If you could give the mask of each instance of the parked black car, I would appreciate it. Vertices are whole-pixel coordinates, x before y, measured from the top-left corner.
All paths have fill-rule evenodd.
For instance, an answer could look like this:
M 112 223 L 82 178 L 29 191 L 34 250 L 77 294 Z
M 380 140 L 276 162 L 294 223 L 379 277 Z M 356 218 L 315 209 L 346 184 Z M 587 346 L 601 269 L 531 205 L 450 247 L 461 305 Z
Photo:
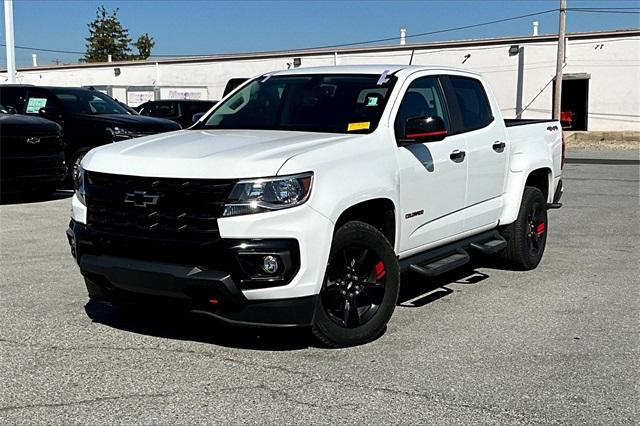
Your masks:
M 142 104 L 136 108 L 139 114 L 143 116 L 148 116 L 169 119 L 178 123 L 184 128 L 190 127 L 194 123 L 193 115 L 205 112 L 212 108 L 218 101 L 198 100 L 159 100 L 157 101 L 149 101 Z
M 56 123 L 46 119 L 15 114 L 13 109 L 0 105 L 0 192 L 4 194 L 25 191 L 35 191 L 45 193 L 51 193 L 64 181 L 66 174 L 66 169 L 64 157 L 64 146 L 61 126 Z
M 0 85 L 0 103 L 12 107 L 20 114 L 43 117 L 61 124 L 64 130 L 65 159 L 72 172 L 85 154 L 91 149 L 105 144 L 147 135 L 177 130 L 181 128 L 177 123 L 168 120 L 131 115 L 112 98 L 98 91 L 83 88 L 65 87 L 45 87 L 26 85 Z

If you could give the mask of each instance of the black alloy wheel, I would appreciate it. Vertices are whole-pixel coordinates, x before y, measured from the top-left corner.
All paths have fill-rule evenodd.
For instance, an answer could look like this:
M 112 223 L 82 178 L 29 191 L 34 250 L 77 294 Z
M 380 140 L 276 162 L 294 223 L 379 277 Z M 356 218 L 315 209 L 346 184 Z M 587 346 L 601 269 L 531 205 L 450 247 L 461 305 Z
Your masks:
M 373 251 L 363 246 L 351 245 L 344 248 L 335 254 L 328 267 L 324 290 L 322 294 L 322 304 L 329 318 L 341 327 L 350 328 L 361 326 L 371 319 L 379 309 L 384 298 L 386 277 L 386 271 L 384 263 Z
M 391 244 L 382 232 L 369 224 L 357 221 L 350 221 L 339 227 L 334 235 L 324 280 L 316 306 L 312 328 L 313 335 L 326 346 L 335 347 L 359 345 L 371 341 L 382 334 L 393 313 L 398 299 L 400 278 L 398 258 Z
M 507 241 L 507 246 L 501 254 L 511 267 L 520 270 L 530 270 L 536 268 L 541 260 L 546 244 L 548 232 L 548 221 L 546 199 L 540 188 L 526 186 L 524 190 L 520 208 L 517 219 L 501 230 L 502 235 Z
M 73 160 L 72 169 L 72 174 L 73 182 L 76 182 L 79 168 L 82 160 L 86 154 L 86 152 L 80 152 L 75 155 Z
M 543 246 L 542 244 L 545 237 L 546 225 L 546 214 L 543 216 L 542 208 L 539 203 L 534 203 L 531 208 L 527 218 L 528 228 L 527 245 L 529 250 L 529 254 L 533 257 L 536 257 Z

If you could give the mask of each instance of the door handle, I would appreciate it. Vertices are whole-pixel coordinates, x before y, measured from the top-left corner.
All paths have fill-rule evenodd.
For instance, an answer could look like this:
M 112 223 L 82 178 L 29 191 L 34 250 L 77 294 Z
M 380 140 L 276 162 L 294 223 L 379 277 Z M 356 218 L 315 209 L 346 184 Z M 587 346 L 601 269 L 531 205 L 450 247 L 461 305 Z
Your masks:
M 506 146 L 506 143 L 504 142 L 499 141 L 495 141 L 492 146 L 493 150 L 499 153 L 502 153 L 504 150 Z
M 453 151 L 452 151 L 450 155 L 450 159 L 455 162 L 458 163 L 464 161 L 466 155 L 465 151 L 462 151 L 457 149 Z

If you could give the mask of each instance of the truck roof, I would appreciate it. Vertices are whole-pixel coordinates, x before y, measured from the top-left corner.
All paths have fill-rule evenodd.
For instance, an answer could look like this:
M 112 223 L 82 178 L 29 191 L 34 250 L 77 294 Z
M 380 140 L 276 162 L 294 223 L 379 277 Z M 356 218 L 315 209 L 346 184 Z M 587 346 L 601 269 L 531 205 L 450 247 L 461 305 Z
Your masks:
M 404 65 L 396 64 L 379 64 L 375 65 L 342 65 L 332 66 L 310 67 L 304 67 L 280 71 L 275 71 L 270 74 L 275 75 L 289 75 L 312 74 L 381 74 L 386 71 L 390 74 L 403 70 L 421 71 L 436 70 L 462 72 L 472 74 L 476 74 L 468 70 L 445 66 Z

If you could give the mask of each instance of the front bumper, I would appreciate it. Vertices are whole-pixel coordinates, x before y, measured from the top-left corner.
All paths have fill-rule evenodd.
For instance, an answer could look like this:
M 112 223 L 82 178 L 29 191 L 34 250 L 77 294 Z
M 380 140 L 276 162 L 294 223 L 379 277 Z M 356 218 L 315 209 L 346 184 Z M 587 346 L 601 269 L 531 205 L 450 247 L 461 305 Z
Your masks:
M 80 259 L 80 267 L 83 274 L 89 295 L 93 299 L 112 303 L 168 304 L 177 309 L 184 309 L 211 316 L 229 323 L 250 326 L 284 327 L 307 326 L 312 323 L 316 300 L 315 296 L 281 300 L 250 301 L 245 298 L 228 273 L 214 270 L 203 270 L 196 267 L 105 256 L 85 255 Z
M 153 253 L 146 258 L 121 246 L 108 246 L 104 240 L 92 233 L 86 225 L 72 221 L 67 233 L 72 252 L 77 261 L 86 284 L 89 295 L 92 299 L 120 304 L 160 304 L 206 314 L 228 322 L 253 326 L 285 327 L 310 325 L 312 321 L 317 295 L 295 296 L 280 299 L 250 300 L 243 294 L 258 285 L 272 288 L 287 287 L 297 274 L 300 265 L 298 245 L 295 240 L 245 240 L 222 239 L 215 247 L 215 251 L 209 251 L 197 261 L 193 261 L 188 252 L 180 263 L 168 261 Z M 255 255 L 260 256 L 266 253 L 276 253 L 289 263 L 279 280 L 271 281 L 246 273 L 246 268 L 238 272 L 238 265 L 242 266 L 251 261 Z M 202 266 L 205 256 L 220 257 L 221 261 L 215 265 Z

